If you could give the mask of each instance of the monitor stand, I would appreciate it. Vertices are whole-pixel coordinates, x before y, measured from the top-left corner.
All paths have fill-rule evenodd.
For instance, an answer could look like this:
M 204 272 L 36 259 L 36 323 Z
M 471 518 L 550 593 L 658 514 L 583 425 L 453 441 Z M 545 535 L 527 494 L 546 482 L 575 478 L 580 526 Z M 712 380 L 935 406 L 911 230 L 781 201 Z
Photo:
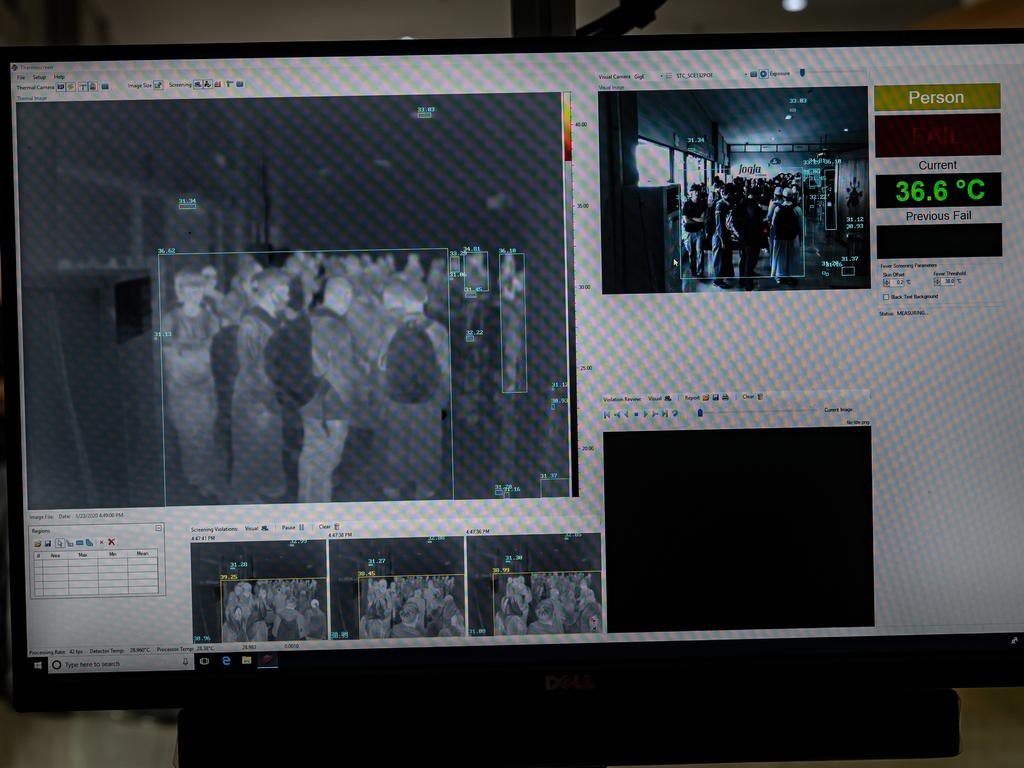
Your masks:
M 232 701 L 229 684 L 214 709 L 188 708 L 181 711 L 179 721 L 179 768 L 215 765 L 303 765 L 326 759 L 330 765 L 501 766 L 596 766 L 731 762 L 928 758 L 951 757 L 960 753 L 960 701 L 954 690 L 711 690 L 659 689 L 656 681 L 638 686 L 633 694 L 606 696 L 594 691 L 564 691 L 530 698 L 448 699 L 440 689 L 416 698 L 389 696 L 386 684 L 375 695 L 352 700 L 340 684 L 328 691 L 306 690 L 298 683 L 284 700 Z

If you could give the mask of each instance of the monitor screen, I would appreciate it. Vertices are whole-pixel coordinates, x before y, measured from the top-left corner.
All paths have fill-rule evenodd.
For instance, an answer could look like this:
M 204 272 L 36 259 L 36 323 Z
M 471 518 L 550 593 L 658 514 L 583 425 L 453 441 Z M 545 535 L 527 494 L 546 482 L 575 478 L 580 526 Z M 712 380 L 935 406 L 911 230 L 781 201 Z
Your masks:
M 68 51 L 10 63 L 13 194 L 4 251 L 10 339 L 17 316 L 19 426 L 11 464 L 19 594 L 19 668 L 48 676 L 286 668 L 294 656 L 328 668 L 402 649 L 424 659 L 568 646 L 609 654 L 658 642 L 683 655 L 709 642 L 754 641 L 759 652 L 788 641 L 912 642 L 1011 643 L 1024 631 L 1022 339 L 1024 206 L 1001 186 L 1024 170 L 1024 47 L 1009 34 L 975 43 L 773 40 L 737 48 L 661 39 L 607 50 L 567 43 L 451 47 L 396 43 L 295 54 L 272 46 L 259 50 Z

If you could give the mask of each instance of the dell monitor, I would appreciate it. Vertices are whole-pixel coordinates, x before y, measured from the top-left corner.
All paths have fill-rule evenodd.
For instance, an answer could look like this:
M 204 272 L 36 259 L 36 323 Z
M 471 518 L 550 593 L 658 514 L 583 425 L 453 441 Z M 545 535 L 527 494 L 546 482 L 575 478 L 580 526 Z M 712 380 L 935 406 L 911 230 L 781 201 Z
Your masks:
M 934 686 L 1020 682 L 1024 635 L 1022 315 L 1022 201 L 1011 186 L 1024 170 L 1024 38 L 1017 32 L 837 35 L 9 49 L 10 149 L 3 156 L 3 256 L 16 704 L 23 709 L 198 705 L 229 685 L 237 702 L 313 679 L 357 695 L 386 683 L 414 705 L 424 689 L 458 691 L 471 702 L 518 693 L 575 693 L 674 674 L 687 681 L 837 679 Z

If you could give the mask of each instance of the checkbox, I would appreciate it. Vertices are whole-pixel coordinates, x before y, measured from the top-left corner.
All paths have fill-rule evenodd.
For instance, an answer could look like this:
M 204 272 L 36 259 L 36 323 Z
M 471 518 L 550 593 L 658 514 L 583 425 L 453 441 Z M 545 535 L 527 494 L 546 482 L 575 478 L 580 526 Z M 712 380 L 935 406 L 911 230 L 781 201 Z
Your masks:
M 884 302 L 890 300 L 890 294 L 883 294 L 882 298 Z

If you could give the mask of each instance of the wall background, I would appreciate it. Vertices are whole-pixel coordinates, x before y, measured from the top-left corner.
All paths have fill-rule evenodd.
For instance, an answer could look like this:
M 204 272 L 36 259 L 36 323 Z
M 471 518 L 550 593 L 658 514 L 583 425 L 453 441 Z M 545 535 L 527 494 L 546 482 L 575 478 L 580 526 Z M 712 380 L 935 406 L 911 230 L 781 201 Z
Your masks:
M 409 36 L 430 38 L 453 37 L 502 37 L 511 34 L 510 0 L 294 0 L 286 3 L 279 0 L 148 0 L 1 0 L 0 5 L 0 42 L 7 44 L 68 43 L 145 43 L 363 39 L 382 39 Z M 922 27 L 991 27 L 1024 25 L 1024 5 L 1017 0 L 861 0 L 809 0 L 806 11 L 787 13 L 776 0 L 716 0 L 712 3 L 689 0 L 668 0 L 652 23 L 636 34 L 697 33 L 727 33 L 757 31 L 819 31 L 843 29 L 884 29 Z M 617 6 L 617 0 L 576 0 L 577 26 L 588 22 Z

